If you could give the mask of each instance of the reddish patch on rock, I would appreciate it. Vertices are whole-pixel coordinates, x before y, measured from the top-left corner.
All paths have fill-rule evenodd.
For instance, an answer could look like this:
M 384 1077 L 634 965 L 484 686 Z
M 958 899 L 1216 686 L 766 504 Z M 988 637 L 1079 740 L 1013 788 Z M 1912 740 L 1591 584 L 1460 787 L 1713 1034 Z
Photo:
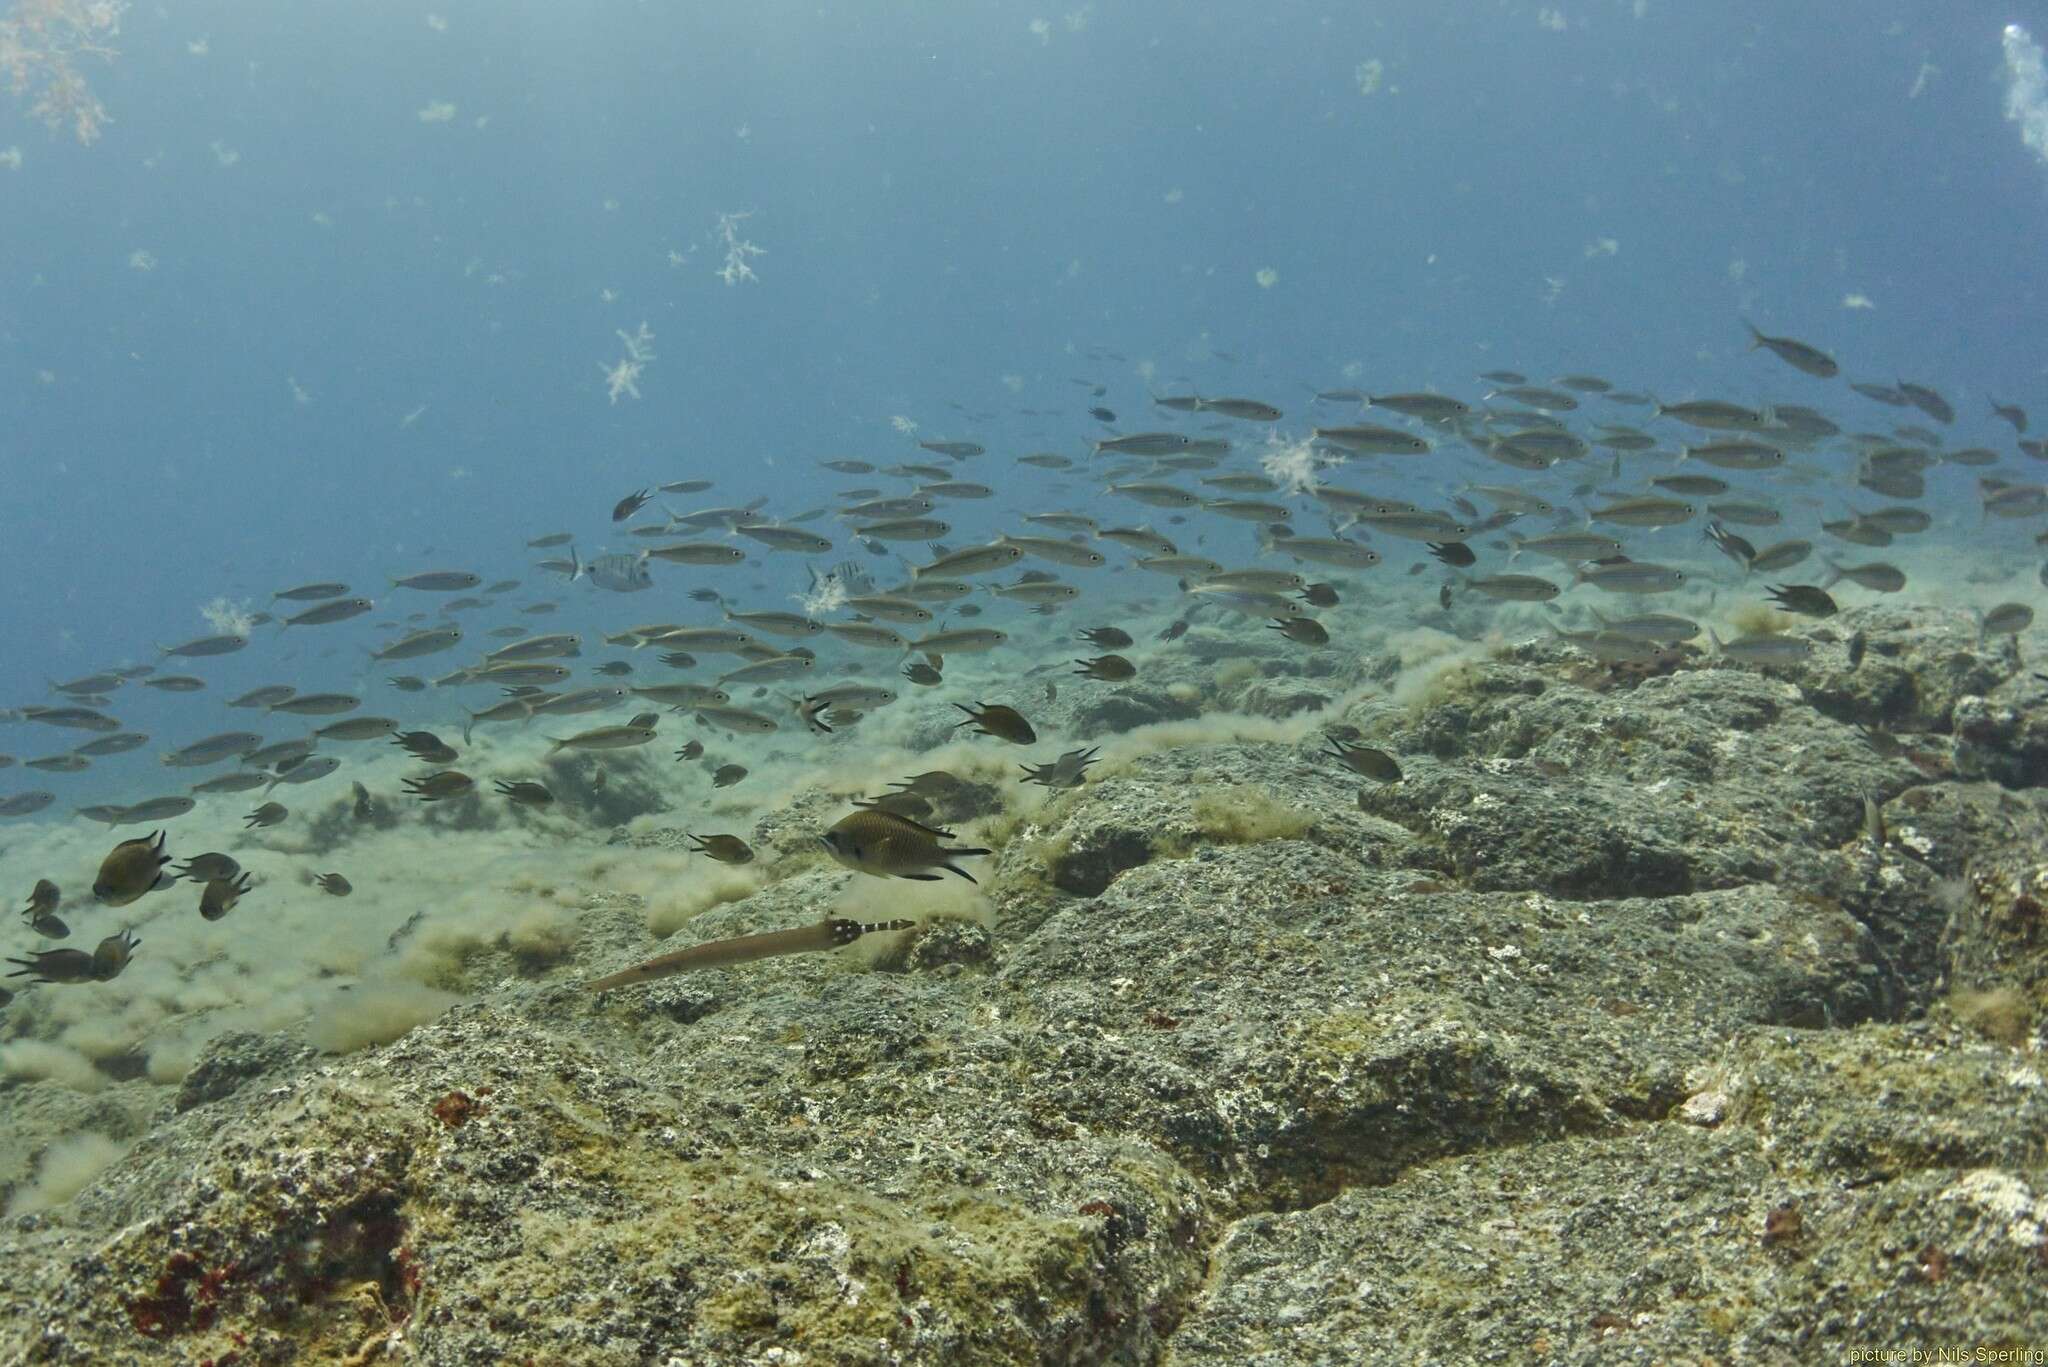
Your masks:
M 1939 1283 L 1945 1276 L 1949 1266 L 1949 1257 L 1942 1249 L 1930 1243 L 1924 1246 L 1915 1257 L 1920 1274 L 1924 1280 L 1930 1283 Z
M 1775 1207 L 1767 1214 L 1761 1242 L 1767 1248 L 1788 1249 L 1798 1244 L 1803 1232 L 1803 1219 L 1797 1205 L 1788 1201 Z
M 432 1107 L 432 1114 L 447 1128 L 459 1128 L 482 1109 L 481 1104 L 461 1090 L 454 1090 L 439 1099 Z
M 178 1334 L 211 1328 L 217 1317 L 221 1293 L 237 1272 L 233 1263 L 208 1271 L 194 1255 L 182 1251 L 171 1255 L 151 1291 L 130 1299 L 124 1304 L 136 1332 L 148 1338 L 165 1339 Z

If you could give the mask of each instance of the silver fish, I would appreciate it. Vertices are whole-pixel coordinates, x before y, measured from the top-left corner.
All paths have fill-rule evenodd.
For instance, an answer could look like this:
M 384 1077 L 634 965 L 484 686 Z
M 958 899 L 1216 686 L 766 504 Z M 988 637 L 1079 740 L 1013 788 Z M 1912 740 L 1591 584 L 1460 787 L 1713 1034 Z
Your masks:
M 910 599 L 885 595 L 869 595 L 848 598 L 841 606 L 861 615 L 885 620 L 911 624 L 929 621 L 933 615 L 931 611 Z
M 647 566 L 646 554 L 617 553 L 600 556 L 589 564 L 576 561 L 572 551 L 572 579 L 588 578 L 595 587 L 614 592 L 638 592 L 652 587 L 652 576 Z
M 319 693 L 293 696 L 272 704 L 266 710 L 270 712 L 291 715 L 333 715 L 352 710 L 360 705 L 360 699 L 350 695 L 335 693 Z
M 1057 538 L 1030 536 L 1014 536 L 1005 534 L 998 537 L 998 543 L 1015 546 L 1027 555 L 1061 565 L 1084 568 L 1100 567 L 1106 563 L 1106 557 L 1087 546 Z
M 74 753 L 95 757 L 99 757 L 122 753 L 138 748 L 147 743 L 149 737 L 143 733 L 123 732 L 104 736 L 99 739 L 75 747 Z
M 1442 423 L 1471 414 L 1470 405 L 1453 397 L 1429 393 L 1398 393 L 1386 395 L 1363 396 L 1365 406 L 1382 408 L 1424 421 Z
M 852 528 L 857 535 L 880 541 L 929 541 L 947 535 L 951 529 L 951 524 L 938 519 L 919 517 L 905 517 L 859 525 Z
M 1575 572 L 1574 583 L 1590 583 L 1599 588 L 1612 592 L 1643 594 L 1674 591 L 1686 582 L 1688 577 L 1681 569 L 1644 562 L 1631 561 L 1604 565 L 1582 565 Z
M 1023 558 L 1025 551 L 1015 544 L 998 542 L 967 548 L 942 555 L 928 564 L 913 567 L 912 574 L 915 579 L 942 578 L 987 573 L 1005 568 Z
M 1818 349 L 1789 337 L 1774 337 L 1765 335 L 1745 319 L 1745 325 L 1752 336 L 1751 349 L 1766 348 L 1793 367 L 1816 378 L 1832 378 L 1839 373 L 1839 367 L 1834 359 Z
M 1739 501 L 1724 501 L 1708 505 L 1708 512 L 1725 523 L 1750 526 L 1775 526 L 1782 522 L 1782 511 L 1767 504 Z
M 889 688 L 855 682 L 848 682 L 830 686 L 811 695 L 812 700 L 822 703 L 828 708 L 847 707 L 866 709 L 879 708 L 895 701 L 899 695 Z
M 731 697 L 721 689 L 704 685 L 679 683 L 636 687 L 628 690 L 631 694 L 669 707 L 691 709 L 704 706 L 716 706 L 728 703 Z
M 496 684 L 506 686 L 542 686 L 563 681 L 569 677 L 571 672 L 567 667 L 549 664 L 514 661 L 492 664 L 470 670 L 466 682 L 472 684 Z
M 338 597 L 348 593 L 349 585 L 340 582 L 323 581 L 299 586 L 272 594 L 273 599 L 283 599 L 289 601 L 317 601 Z
M 727 565 L 744 561 L 746 553 L 743 549 L 728 544 L 715 542 L 682 542 L 647 548 L 646 555 L 669 563 L 687 565 Z
M 30 705 L 17 709 L 17 714 L 23 719 L 61 727 L 105 733 L 119 732 L 123 727 L 117 719 L 90 708 L 80 707 L 49 708 Z
M 1555 598 L 1561 590 L 1554 582 L 1535 576 L 1515 574 L 1504 574 L 1464 580 L 1466 587 L 1485 596 L 1503 600 L 1541 602 Z
M 909 649 L 907 638 L 890 629 L 870 622 L 826 623 L 826 630 L 850 644 L 861 647 L 905 650 Z M 924 616 L 928 620 L 931 614 L 927 611 Z
M 1369 568 L 1380 563 L 1382 557 L 1373 548 L 1339 537 L 1291 537 L 1266 542 L 1268 549 L 1297 560 L 1346 568 Z
M 1830 574 L 1819 587 L 1824 590 L 1847 578 L 1862 587 L 1876 592 L 1893 593 L 1902 590 L 1907 581 L 1905 573 L 1895 566 L 1881 562 L 1874 562 L 1862 565 L 1846 566 L 1823 557 L 1830 570 Z
M 470 572 L 450 571 L 430 571 L 390 580 L 391 587 L 433 592 L 452 592 L 476 587 L 482 583 L 481 576 Z
M 746 631 L 725 627 L 680 628 L 662 635 L 654 642 L 667 649 L 711 653 L 740 653 L 764 645 L 759 639 Z
M 1115 454 L 1145 456 L 1161 456 L 1185 451 L 1191 439 L 1182 434 L 1162 432 L 1144 432 L 1108 438 L 1094 443 L 1095 454 Z
M 2035 619 L 2034 609 L 2028 605 L 2016 602 L 2007 602 L 1995 606 L 1983 612 L 1980 618 L 1980 638 L 1987 639 L 1994 636 L 2006 635 L 2015 636 L 2029 627 Z
M 778 730 L 778 725 L 773 718 L 745 709 L 720 706 L 699 706 L 694 711 L 695 719 L 701 724 L 718 728 L 737 734 L 766 734 Z
M 1533 537 L 1509 536 L 1516 549 L 1509 556 L 1511 561 L 1525 551 L 1537 555 L 1570 563 L 1610 558 L 1622 554 L 1622 542 L 1596 533 L 1580 532 L 1566 532 Z
M 774 550 L 783 550 L 814 554 L 829 551 L 834 544 L 830 538 L 798 528 L 770 523 L 743 523 L 735 527 L 735 531 Z
M 736 613 L 728 611 L 725 618 L 751 630 L 774 635 L 797 638 L 815 635 L 823 630 L 822 623 L 798 613 L 770 611 Z
M 229 793 L 247 791 L 265 784 L 270 777 L 267 773 L 239 770 L 203 782 L 193 786 L 190 791 L 195 794 Z
M 357 597 L 331 600 L 294 616 L 282 618 L 281 625 L 286 627 L 297 625 L 323 625 L 350 619 L 372 610 L 375 604 L 369 599 Z
M 451 648 L 463 638 L 460 627 L 450 626 L 424 629 L 414 632 L 379 650 L 371 651 L 371 658 L 381 661 L 403 660 L 417 658 Z
M 1197 495 L 1175 486 L 1152 483 L 1129 483 L 1106 485 L 1106 491 L 1152 506 L 1170 508 L 1185 508 L 1194 506 L 1202 502 Z
M 1311 435 L 1315 439 L 1356 454 L 1427 454 L 1432 448 L 1427 440 L 1399 429 L 1366 424 L 1311 428 Z
M 593 750 L 608 750 L 637 747 L 649 743 L 655 738 L 656 730 L 653 720 L 657 714 L 650 713 L 632 724 L 599 728 L 564 738 L 548 738 L 551 743 L 550 756 L 564 749 Z
M 1109 540 L 1141 554 L 1152 556 L 1170 555 L 1176 553 L 1176 545 L 1172 540 L 1147 528 L 1112 528 L 1100 531 L 1096 534 L 1099 539 Z
M 720 676 L 717 682 L 722 686 L 743 683 L 762 683 L 786 679 L 806 673 L 816 666 L 813 656 L 788 654 L 779 655 L 743 666 Z
M 197 805 L 193 798 L 185 796 L 167 796 L 147 800 L 125 808 L 122 819 L 123 825 L 170 819 L 191 812 Z
M 1637 663 L 1655 660 L 1662 648 L 1655 642 L 1610 631 L 1568 632 L 1552 627 L 1556 637 L 1606 663 Z
M 986 627 L 942 631 L 911 641 L 911 649 L 921 653 L 942 655 L 990 652 L 1009 639 L 1004 632 Z
M 505 722 L 526 722 L 532 718 L 532 704 L 524 699 L 514 698 L 494 705 L 481 711 L 469 713 L 463 731 L 464 742 L 468 743 L 473 729 L 476 725 Z
M 1197 411 L 1221 413 L 1225 416 L 1247 421 L 1274 422 L 1284 416 L 1282 410 L 1275 406 L 1258 400 L 1226 397 L 1217 399 L 1206 399 L 1199 402 Z
M 332 774 L 340 767 L 341 761 L 338 757 L 327 755 L 314 755 L 305 759 L 291 768 L 273 777 L 265 789 L 266 794 L 281 784 L 301 784 L 313 782 Z
M 1629 526 L 1658 527 L 1680 524 L 1694 517 L 1698 509 L 1692 503 L 1673 499 L 1647 497 L 1620 501 L 1604 507 L 1590 510 L 1589 516 L 1596 521 L 1607 521 Z
M 1759 573 L 1770 573 L 1789 568 L 1802 562 L 1812 554 L 1813 544 L 1800 538 L 1773 544 L 1758 550 L 1750 562 L 1751 571 Z
M 216 735 L 190 744 L 161 756 L 161 764 L 176 767 L 205 767 L 231 758 L 240 759 L 257 750 L 263 743 L 261 735 L 249 732 L 230 732 Z
M 1740 637 L 1733 641 L 1723 642 L 1713 630 L 1709 628 L 1709 638 L 1722 656 L 1744 663 L 1763 665 L 1788 665 L 1802 663 L 1812 655 L 1812 643 L 1804 638 L 1778 635 L 1755 635 Z
M 199 657 L 215 656 L 238 651 L 248 644 L 248 637 L 238 634 L 224 634 L 194 639 L 175 646 L 158 646 L 164 656 Z
M 242 762 L 248 768 L 270 768 L 281 769 L 311 754 L 317 744 L 310 739 L 296 738 L 253 750 L 242 756 Z
M 580 651 L 580 636 L 575 634 L 552 634 L 525 638 L 485 654 L 485 660 L 492 664 L 518 662 L 577 656 Z
M 366 716 L 350 718 L 318 728 L 313 733 L 319 739 L 337 741 L 353 741 L 375 739 L 390 735 L 399 729 L 400 723 L 394 718 Z
M 528 698 L 533 716 L 553 716 L 581 714 L 600 710 L 620 704 L 629 696 L 628 690 L 620 685 L 590 687 L 539 699 Z

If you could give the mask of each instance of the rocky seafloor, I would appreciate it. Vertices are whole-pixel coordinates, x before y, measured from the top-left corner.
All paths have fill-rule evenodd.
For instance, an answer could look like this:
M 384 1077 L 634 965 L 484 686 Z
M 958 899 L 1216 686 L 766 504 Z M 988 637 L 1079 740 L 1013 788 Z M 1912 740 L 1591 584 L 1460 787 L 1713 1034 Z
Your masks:
M 1844 613 L 1807 666 L 1761 673 L 1681 650 L 1653 667 L 1606 668 L 1549 641 L 1503 646 L 1404 696 L 1358 693 L 1399 663 L 1194 634 L 1179 673 L 1049 706 L 1051 730 L 1074 743 L 1215 709 L 1307 721 L 1300 742 L 1188 740 L 1103 768 L 1075 791 L 961 784 L 938 813 L 998 852 L 977 864 L 990 909 L 828 955 L 790 956 L 593 997 L 577 982 L 656 952 L 637 900 L 593 885 L 561 954 L 482 954 L 463 1004 L 385 1046 L 329 1058 L 290 1033 L 223 1035 L 175 1089 L 133 1077 L 92 1095 L 19 1082 L 0 1089 L 0 1123 L 48 1142 L 86 1128 L 134 1143 L 71 1201 L 0 1228 L 0 1357 L 54 1363 L 1348 1363 L 1387 1353 L 1434 1361 L 1820 1362 L 1860 1350 L 2048 1348 L 2048 920 L 2048 686 L 1952 612 L 1882 608 Z M 811 922 L 856 876 L 821 861 L 806 839 L 844 807 L 818 797 L 766 815 L 753 830 L 767 886 L 707 911 L 664 946 Z M 1402 782 L 1364 781 L 1321 754 L 1327 728 L 1397 754 Z M 1870 651 L 1852 670 L 1839 641 L 1860 628 Z M 1882 804 L 1884 843 L 1866 833 L 1865 794 Z M 621 845 L 671 839 L 642 820 Z

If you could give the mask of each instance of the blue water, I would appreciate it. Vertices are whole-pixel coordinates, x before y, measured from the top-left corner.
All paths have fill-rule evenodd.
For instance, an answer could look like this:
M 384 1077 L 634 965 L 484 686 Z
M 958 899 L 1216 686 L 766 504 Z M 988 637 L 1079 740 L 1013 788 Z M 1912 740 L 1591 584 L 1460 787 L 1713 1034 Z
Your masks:
M 825 479 L 819 458 L 924 459 L 889 419 L 991 448 L 962 474 L 998 484 L 1004 499 L 950 510 L 957 542 L 1051 506 L 1097 510 L 1095 486 L 1010 464 L 1025 449 L 1086 453 L 1090 379 L 1129 429 L 1156 425 L 1146 386 L 1250 394 L 1281 404 L 1302 434 L 1313 388 L 1436 389 L 1477 400 L 1479 370 L 1590 371 L 1660 396 L 1815 402 L 1849 428 L 1915 420 L 1746 351 L 1743 316 L 1833 351 L 1848 378 L 1932 382 L 1961 413 L 1950 443 L 2012 445 L 1984 397 L 2032 404 L 2046 421 L 2042 252 L 2048 169 L 2005 117 L 2000 30 L 2048 16 L 1981 4 L 1561 3 L 1562 32 L 1534 4 L 1334 6 L 1131 3 L 1046 11 L 1030 6 L 745 5 L 142 6 L 127 12 L 116 62 L 86 68 L 115 122 L 86 148 L 0 99 L 0 145 L 22 148 L 20 169 L 0 169 L 0 487 L 7 516 L 0 705 L 45 699 L 45 681 L 152 655 L 152 644 L 204 634 L 199 604 L 334 577 L 380 597 L 384 574 L 463 566 L 569 605 L 535 629 L 572 631 L 683 615 L 678 590 L 596 603 L 587 585 L 546 585 L 523 541 L 574 529 L 580 553 L 633 548 L 606 520 L 619 495 L 659 481 L 715 475 L 714 504 L 766 495 L 787 516 L 870 479 Z M 123 692 L 122 720 L 174 744 L 250 719 L 217 703 L 262 681 L 347 685 L 379 614 L 190 669 L 215 683 L 200 700 Z M 148 762 L 155 747 L 82 776 L 5 773 L 0 792 L 52 787 L 64 803 L 179 790 Z M 603 370 L 643 320 L 657 339 L 637 400 L 606 401 Z M 804 583 L 800 559 L 773 556 L 739 596 L 778 608 Z M 716 227 L 738 213 L 757 280 L 723 284 Z M 49 753 L 90 737 L 12 727 L 0 750 Z M 1971 477 L 1945 471 L 1934 506 L 1973 523 Z M 1360 92 L 1365 62 L 1383 64 L 1379 90 Z M 444 656 L 379 673 L 440 671 Z

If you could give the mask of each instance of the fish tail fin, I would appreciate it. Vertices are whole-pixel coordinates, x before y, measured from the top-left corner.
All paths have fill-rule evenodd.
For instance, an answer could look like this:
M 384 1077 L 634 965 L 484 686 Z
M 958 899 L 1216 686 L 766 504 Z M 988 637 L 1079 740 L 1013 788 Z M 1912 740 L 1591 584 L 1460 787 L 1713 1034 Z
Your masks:
M 1725 655 L 1726 651 L 1725 645 L 1713 627 L 1709 626 L 1708 631 L 1709 638 L 1718 653 Z
M 1829 568 L 1831 574 L 1818 586 L 1824 591 L 1831 588 L 1845 577 L 1842 566 L 1824 554 L 1821 558 Z
M 1748 349 L 1753 350 L 1765 344 L 1764 336 L 1746 316 L 1743 320 L 1745 326 L 1751 335 L 1752 340 Z
M 972 874 L 949 862 L 940 866 L 949 872 L 956 874 L 972 884 L 978 885 L 978 880 L 974 878 Z M 938 881 L 937 875 L 929 875 L 932 881 Z M 962 853 L 971 853 L 971 851 L 963 851 Z

